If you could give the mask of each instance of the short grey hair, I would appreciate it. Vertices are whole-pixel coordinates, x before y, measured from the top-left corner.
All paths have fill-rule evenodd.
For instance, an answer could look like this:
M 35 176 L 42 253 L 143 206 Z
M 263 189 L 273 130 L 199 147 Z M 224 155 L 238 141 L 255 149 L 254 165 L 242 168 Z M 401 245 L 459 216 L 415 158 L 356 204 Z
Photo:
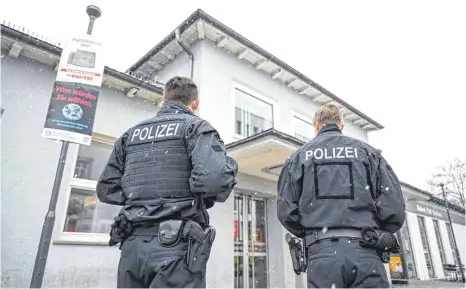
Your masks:
M 316 122 L 322 125 L 335 125 L 340 126 L 343 122 L 343 120 L 342 115 L 338 106 L 332 103 L 322 105 L 315 114 L 314 118 L 314 122 Z
M 194 101 L 198 99 L 198 90 L 197 86 L 190 78 L 178 76 L 175 76 L 167 81 L 164 88 L 164 99 L 170 101 L 176 101 L 181 102 L 186 105 L 190 105 Z

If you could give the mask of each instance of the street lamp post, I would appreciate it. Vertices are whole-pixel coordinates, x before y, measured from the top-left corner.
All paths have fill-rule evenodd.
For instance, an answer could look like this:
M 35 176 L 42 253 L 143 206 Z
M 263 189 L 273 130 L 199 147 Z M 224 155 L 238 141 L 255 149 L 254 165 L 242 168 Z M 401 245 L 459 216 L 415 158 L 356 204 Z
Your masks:
M 44 221 L 36 257 L 32 276 L 30 284 L 30 288 L 41 288 L 43 280 L 52 235 L 55 221 L 55 214 L 58 197 L 66 160 L 66 158 L 69 146 L 69 141 L 62 141 L 62 146 L 57 167 L 56 175 L 54 182 L 48 210 Z M 88 36 L 92 34 L 94 20 L 101 16 L 101 11 L 97 6 L 89 5 L 86 10 L 90 18 L 87 32 Z
M 100 17 L 102 13 L 100 8 L 96 6 L 92 5 L 89 5 L 86 10 L 87 13 L 90 19 L 89 20 L 88 28 L 87 33 L 89 35 L 93 34 L 92 33 L 95 20 Z
M 450 214 L 448 201 L 447 200 L 445 190 L 443 182 L 440 186 L 442 188 L 442 192 L 445 203 L 447 214 L 452 235 L 452 239 L 455 252 L 456 252 L 457 260 L 459 266 L 462 279 L 463 282 L 465 282 L 465 278 L 463 270 L 460 256 L 456 241 L 454 232 L 453 228 Z

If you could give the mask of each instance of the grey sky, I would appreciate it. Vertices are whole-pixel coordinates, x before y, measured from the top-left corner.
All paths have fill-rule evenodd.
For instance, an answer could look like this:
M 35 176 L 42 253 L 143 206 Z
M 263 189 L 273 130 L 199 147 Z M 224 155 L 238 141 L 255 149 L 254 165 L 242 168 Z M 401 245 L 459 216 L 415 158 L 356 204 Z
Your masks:
M 5 1 L 1 6 L 0 17 L 43 35 L 64 42 L 70 36 L 86 32 L 87 24 L 86 5 L 97 4 L 104 13 L 96 23 L 94 33 L 106 45 L 107 65 L 123 72 L 199 7 L 206 12 L 276 56 L 384 125 L 386 129 L 370 135 L 370 143 L 381 149 L 401 180 L 423 188 L 435 166 L 457 156 L 466 159 L 465 121 L 466 31 L 466 1 L 278 1 L 227 1 L 91 1 L 78 0 L 72 1 Z

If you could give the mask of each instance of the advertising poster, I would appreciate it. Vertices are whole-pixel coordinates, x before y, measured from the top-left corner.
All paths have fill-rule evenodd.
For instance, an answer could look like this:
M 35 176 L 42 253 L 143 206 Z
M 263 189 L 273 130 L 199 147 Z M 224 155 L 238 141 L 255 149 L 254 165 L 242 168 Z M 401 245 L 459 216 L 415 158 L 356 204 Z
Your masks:
M 405 275 L 403 270 L 403 266 L 401 256 L 397 254 L 395 254 L 390 256 L 389 266 L 390 270 L 391 278 L 394 279 L 405 279 Z
M 68 41 L 61 55 L 56 80 L 64 82 L 74 82 L 99 87 L 102 85 L 104 69 L 104 63 L 101 43 L 96 41 L 89 35 L 79 37 L 74 37 Z
M 99 91 L 85 87 L 80 84 L 74 83 L 60 82 L 56 81 L 54 85 L 43 131 L 42 136 L 46 138 L 68 141 L 85 145 L 91 144 L 94 119 L 98 100 Z

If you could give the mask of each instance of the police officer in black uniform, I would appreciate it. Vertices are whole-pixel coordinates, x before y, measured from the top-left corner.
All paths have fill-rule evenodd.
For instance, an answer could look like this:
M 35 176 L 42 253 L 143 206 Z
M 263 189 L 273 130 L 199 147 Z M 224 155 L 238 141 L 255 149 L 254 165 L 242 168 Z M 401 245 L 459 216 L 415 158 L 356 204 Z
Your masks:
M 385 288 L 390 286 L 382 260 L 386 258 L 387 254 L 400 249 L 393 234 L 401 228 L 405 219 L 405 203 L 397 176 L 378 150 L 361 141 L 341 134 L 344 126 L 338 107 L 333 104 L 322 105 L 316 113 L 313 120 L 315 128 L 316 137 L 301 147 L 286 161 L 278 181 L 277 217 L 284 227 L 292 234 L 304 240 L 304 245 L 307 249 L 307 270 L 308 288 Z
M 155 117 L 143 121 L 125 132 L 116 142 L 112 153 L 97 185 L 97 194 L 100 201 L 104 203 L 123 206 L 112 227 L 110 245 L 120 243 L 121 255 L 118 271 L 117 288 L 206 288 L 205 274 L 206 265 L 215 235 L 215 229 L 209 225 L 209 215 L 206 210 L 214 206 L 215 202 L 225 202 L 236 184 L 237 164 L 234 160 L 227 156 L 225 146 L 218 133 L 210 124 L 193 113 L 199 105 L 197 85 L 188 78 L 175 76 L 166 83 L 164 93 L 164 105 Z

